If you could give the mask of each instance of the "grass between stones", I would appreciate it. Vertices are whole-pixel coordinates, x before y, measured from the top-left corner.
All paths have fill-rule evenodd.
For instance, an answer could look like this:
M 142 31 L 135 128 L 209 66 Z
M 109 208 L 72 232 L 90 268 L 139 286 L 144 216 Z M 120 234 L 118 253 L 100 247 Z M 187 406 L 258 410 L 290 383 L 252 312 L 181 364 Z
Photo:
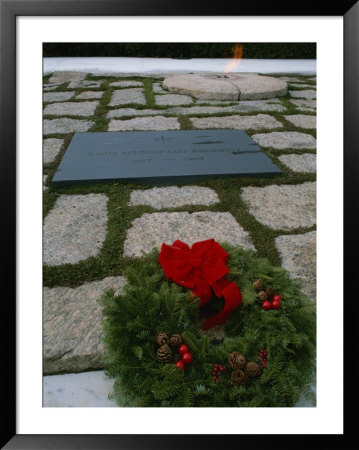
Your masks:
M 43 217 L 48 214 L 61 194 L 73 195 L 77 194 L 104 193 L 108 198 L 108 214 L 107 235 L 101 250 L 97 257 L 92 257 L 76 264 L 67 264 L 59 266 L 43 266 L 43 286 L 53 287 L 57 285 L 75 287 L 87 281 L 91 281 L 109 276 L 122 275 L 125 268 L 134 263 L 134 259 L 123 256 L 123 248 L 127 232 L 133 220 L 145 213 L 158 212 L 154 208 L 147 206 L 128 206 L 131 191 L 135 189 L 148 189 L 154 186 L 117 183 L 56 189 L 49 186 L 51 180 L 74 134 L 55 134 L 45 136 L 64 139 L 64 145 L 53 163 L 44 167 L 44 174 L 48 175 L 46 184 L 50 188 L 43 193 Z M 249 234 L 259 256 L 268 258 L 272 265 L 281 265 L 280 257 L 275 246 L 275 237 L 286 234 L 300 234 L 315 230 L 315 226 L 308 228 L 300 228 L 287 232 L 280 230 L 274 230 L 260 223 L 249 213 L 247 205 L 241 200 L 240 192 L 243 187 L 249 186 L 262 187 L 274 184 L 297 184 L 316 181 L 316 173 L 295 173 L 279 161 L 278 156 L 289 153 L 293 154 L 316 153 L 316 150 L 304 149 L 299 150 L 266 148 L 262 150 L 282 169 L 282 175 L 271 178 L 226 178 L 208 179 L 194 184 L 198 186 L 209 187 L 218 194 L 220 202 L 211 206 L 195 205 L 164 209 L 160 212 L 186 211 L 190 213 L 199 211 L 230 212 L 238 222 Z M 88 87 L 73 89 L 76 95 L 87 90 L 104 92 L 93 115 L 85 119 L 95 121 L 90 131 L 97 132 L 107 131 L 110 119 L 105 116 L 110 109 L 131 107 L 137 110 L 150 109 L 158 110 L 160 115 L 177 117 L 182 130 L 194 129 L 190 117 L 207 117 L 216 116 L 269 114 L 284 125 L 280 128 L 256 130 L 252 129 L 246 130 L 249 135 L 265 132 L 280 131 L 296 131 L 316 136 L 316 130 L 310 130 L 297 127 L 285 119 L 283 115 L 298 114 L 314 115 L 316 113 L 304 112 L 290 102 L 290 95 L 280 98 L 281 104 L 286 108 L 284 112 L 262 111 L 243 113 L 227 113 L 182 115 L 166 114 L 167 107 L 156 105 L 152 86 L 154 82 L 161 82 L 159 78 L 87 76 L 86 80 L 104 80 L 100 88 L 88 88 Z M 147 105 L 126 104 L 115 107 L 108 107 L 113 90 L 123 89 L 108 85 L 112 82 L 122 80 L 141 81 Z M 68 83 L 64 83 L 52 92 L 68 91 Z M 306 76 L 292 75 L 309 84 Z M 45 118 L 58 118 L 64 116 L 46 116 Z M 43 79 L 45 84 L 51 76 L 49 75 Z M 82 119 L 78 116 L 65 116 L 77 119 Z M 129 119 L 137 116 L 128 116 L 121 119 Z M 270 213 L 275 215 L 276 211 Z

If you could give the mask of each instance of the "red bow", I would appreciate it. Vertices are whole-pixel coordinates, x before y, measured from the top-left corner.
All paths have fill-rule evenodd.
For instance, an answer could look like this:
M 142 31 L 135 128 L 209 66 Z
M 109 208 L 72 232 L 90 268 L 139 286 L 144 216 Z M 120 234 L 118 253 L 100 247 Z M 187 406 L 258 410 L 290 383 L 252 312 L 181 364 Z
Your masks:
M 227 280 L 223 277 L 230 271 L 226 266 L 229 255 L 214 239 L 210 239 L 194 243 L 191 248 L 181 240 L 177 240 L 170 246 L 163 243 L 159 257 L 159 261 L 167 278 L 171 279 L 179 285 L 190 288 L 196 296 L 200 297 L 200 307 L 206 304 L 212 297 L 212 289 L 217 297 L 224 297 L 225 301 L 225 305 L 222 311 L 208 319 L 203 326 L 204 330 L 220 324 L 225 323 L 230 313 L 242 303 L 242 296 L 240 291 L 236 284 Z

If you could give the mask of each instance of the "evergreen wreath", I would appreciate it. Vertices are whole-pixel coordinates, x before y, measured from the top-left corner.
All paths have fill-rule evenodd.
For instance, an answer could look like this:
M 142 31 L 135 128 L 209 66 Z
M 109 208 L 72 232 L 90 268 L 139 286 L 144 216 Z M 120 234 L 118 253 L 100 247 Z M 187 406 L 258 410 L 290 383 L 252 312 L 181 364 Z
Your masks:
M 158 261 L 159 252 L 155 251 L 133 262 L 124 273 L 127 280 L 123 294 L 116 296 L 113 290 L 108 290 L 99 301 L 103 308 L 103 325 L 105 349 L 104 362 L 106 375 L 115 379 L 113 391 L 110 396 L 119 406 L 160 407 L 283 407 L 294 406 L 301 394 L 315 405 L 315 396 L 310 387 L 315 378 L 316 322 L 315 304 L 302 293 L 298 282 L 290 279 L 288 272 L 280 267 L 273 267 L 267 259 L 257 257 L 255 251 L 222 245 L 229 255 L 228 266 L 230 270 L 227 278 L 237 284 L 243 296 L 243 302 L 229 317 L 223 328 L 225 332 L 220 340 L 215 327 L 207 331 L 200 330 L 204 320 L 223 308 L 223 299 L 215 298 L 199 309 L 199 298 L 193 296 L 189 290 L 167 279 Z M 160 361 L 155 357 L 159 347 L 156 337 L 162 332 L 172 335 L 180 335 L 192 353 L 193 359 L 182 371 L 176 364 L 176 355 L 169 361 Z M 237 372 L 224 368 L 232 352 L 241 352 L 248 361 L 256 362 L 260 365 L 265 353 L 265 364 L 259 374 L 243 386 Z M 253 284 L 258 279 L 271 286 L 283 299 L 279 309 L 264 310 L 258 299 L 258 293 Z M 214 374 L 220 365 L 221 371 L 220 377 Z

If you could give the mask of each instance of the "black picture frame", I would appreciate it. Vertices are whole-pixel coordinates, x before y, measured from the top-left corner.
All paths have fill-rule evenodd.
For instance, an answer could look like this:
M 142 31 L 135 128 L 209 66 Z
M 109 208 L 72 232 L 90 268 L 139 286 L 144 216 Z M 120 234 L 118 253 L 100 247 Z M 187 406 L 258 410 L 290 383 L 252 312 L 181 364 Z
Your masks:
M 269 445 L 278 448 L 287 446 L 289 438 L 309 449 L 318 445 L 318 440 L 327 439 L 326 447 L 347 448 L 354 426 L 355 414 L 347 415 L 343 435 L 285 435 L 285 429 L 282 435 L 188 435 L 184 434 L 170 435 L 16 435 L 16 137 L 16 17 L 23 16 L 237 16 L 342 16 L 344 20 L 344 225 L 344 235 L 349 236 L 344 242 L 344 255 L 347 269 L 344 273 L 344 284 L 347 293 L 356 292 L 352 282 L 356 277 L 356 264 L 348 264 L 354 256 L 357 228 L 355 219 L 356 201 L 354 180 L 357 176 L 359 152 L 356 151 L 359 140 L 359 60 L 358 56 L 359 28 L 359 4 L 354 0 L 337 2 L 309 1 L 294 2 L 284 1 L 266 1 L 210 2 L 146 0 L 12 0 L 0 0 L 0 171 L 2 214 L 7 219 L 2 221 L 1 254 L 5 263 L 2 273 L 4 291 L 2 302 L 2 374 L 4 378 L 1 405 L 4 413 L 1 428 L 1 448 L 12 449 L 68 449 L 72 448 L 95 449 L 166 449 L 235 447 L 249 445 Z M 346 344 L 344 348 L 344 357 L 347 362 L 345 373 L 345 405 L 347 411 L 352 398 L 350 373 L 354 373 L 351 362 L 354 352 L 354 340 L 352 336 L 355 317 L 354 300 L 345 306 L 344 312 Z

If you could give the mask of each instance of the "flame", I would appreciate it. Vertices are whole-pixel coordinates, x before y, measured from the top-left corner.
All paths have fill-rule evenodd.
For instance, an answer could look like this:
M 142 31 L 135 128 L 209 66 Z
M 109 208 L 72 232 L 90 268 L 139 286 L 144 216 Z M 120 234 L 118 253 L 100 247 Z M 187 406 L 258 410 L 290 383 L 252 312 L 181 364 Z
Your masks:
M 228 62 L 225 68 L 223 73 L 226 74 L 226 73 L 234 71 L 238 66 L 239 65 L 243 55 L 243 46 L 239 44 L 236 44 L 232 47 L 233 55 L 232 59 Z

